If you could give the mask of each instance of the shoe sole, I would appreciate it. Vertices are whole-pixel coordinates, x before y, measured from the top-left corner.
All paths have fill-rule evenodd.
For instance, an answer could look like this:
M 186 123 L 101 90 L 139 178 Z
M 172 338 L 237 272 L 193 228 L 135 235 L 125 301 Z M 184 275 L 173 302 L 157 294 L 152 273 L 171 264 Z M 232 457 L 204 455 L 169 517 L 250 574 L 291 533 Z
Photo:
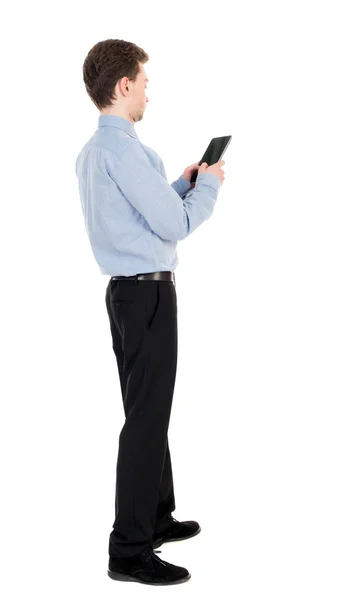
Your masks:
M 151 585 L 171 585 L 176 584 L 183 583 L 189 580 L 191 576 L 190 573 L 183 578 L 172 581 L 164 582 L 153 582 L 145 581 L 136 577 L 122 573 L 119 573 L 114 571 L 108 570 L 107 573 L 110 578 L 114 580 L 128 582 L 134 582 Z
M 194 533 L 190 535 L 180 538 L 171 538 L 163 540 L 155 544 L 153 544 L 153 549 L 159 548 L 162 545 L 169 542 L 175 542 L 184 540 L 189 539 L 199 534 L 201 530 L 201 527 L 199 527 L 199 529 Z

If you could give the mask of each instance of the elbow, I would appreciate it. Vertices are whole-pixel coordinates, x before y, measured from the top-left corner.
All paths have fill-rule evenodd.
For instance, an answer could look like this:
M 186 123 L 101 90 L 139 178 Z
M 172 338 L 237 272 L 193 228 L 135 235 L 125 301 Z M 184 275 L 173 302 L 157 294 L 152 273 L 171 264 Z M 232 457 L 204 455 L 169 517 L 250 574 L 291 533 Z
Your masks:
M 189 224 L 187 215 L 185 215 L 185 217 L 182 222 L 178 223 L 176 227 L 174 227 L 167 232 L 168 239 L 171 241 L 176 242 L 180 241 L 186 238 L 188 234 L 189 230 Z
M 183 239 L 186 237 L 181 231 L 177 230 L 169 230 L 169 231 L 158 234 L 162 239 L 166 241 L 177 242 Z
M 173 229 L 169 229 L 156 232 L 158 236 L 162 239 L 166 241 L 177 242 L 183 239 L 187 236 L 187 233 L 184 228 L 171 228 Z
M 161 229 L 156 232 L 161 238 L 167 241 L 177 242 L 185 238 L 188 234 L 189 227 L 187 215 L 185 217 L 181 222 L 172 222 L 164 223 Z
M 190 226 L 189 219 L 187 213 L 183 210 L 181 215 L 177 215 L 177 217 L 172 219 L 168 218 L 162 221 L 159 219 L 151 225 L 151 228 L 162 240 L 176 242 L 186 238 L 189 233 Z

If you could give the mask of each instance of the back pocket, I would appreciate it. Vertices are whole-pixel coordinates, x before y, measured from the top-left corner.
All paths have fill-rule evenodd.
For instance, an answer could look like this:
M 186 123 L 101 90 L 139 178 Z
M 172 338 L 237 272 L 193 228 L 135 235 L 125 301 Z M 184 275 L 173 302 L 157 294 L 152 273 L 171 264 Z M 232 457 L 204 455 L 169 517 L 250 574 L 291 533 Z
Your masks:
M 111 299 L 114 304 L 133 304 L 135 301 L 135 297 L 137 285 L 135 285 L 134 281 L 128 281 L 128 282 L 117 280 L 116 284 L 111 293 Z

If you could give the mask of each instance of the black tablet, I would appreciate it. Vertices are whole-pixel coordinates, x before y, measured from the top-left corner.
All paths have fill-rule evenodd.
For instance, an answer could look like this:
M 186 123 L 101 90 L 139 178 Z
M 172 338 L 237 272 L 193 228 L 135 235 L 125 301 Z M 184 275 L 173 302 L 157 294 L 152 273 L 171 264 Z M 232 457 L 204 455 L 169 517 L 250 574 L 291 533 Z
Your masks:
M 222 157 L 231 140 L 232 136 L 230 135 L 228 136 L 216 137 L 212 139 L 205 152 L 199 164 L 200 165 L 205 162 L 210 166 L 219 161 Z M 190 181 L 192 184 L 196 181 L 198 170 L 195 170 L 193 174 Z

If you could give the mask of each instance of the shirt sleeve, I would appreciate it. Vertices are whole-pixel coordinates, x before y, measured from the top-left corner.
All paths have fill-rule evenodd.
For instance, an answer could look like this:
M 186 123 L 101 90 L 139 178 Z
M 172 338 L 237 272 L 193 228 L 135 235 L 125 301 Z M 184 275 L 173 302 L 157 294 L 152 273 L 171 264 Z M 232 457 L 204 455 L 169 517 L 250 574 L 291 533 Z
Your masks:
M 178 179 L 174 181 L 171 185 L 173 187 L 180 197 L 182 197 L 190 190 L 191 184 L 182 174 Z
M 165 240 L 176 241 L 183 239 L 192 233 L 200 224 L 211 216 L 215 205 L 220 187 L 220 179 L 212 173 L 203 173 L 198 175 L 195 186 L 186 196 L 184 200 L 151 163 L 147 155 L 138 142 L 131 142 L 120 159 L 109 150 L 102 149 L 108 174 L 125 197 L 144 218 L 152 231 Z

